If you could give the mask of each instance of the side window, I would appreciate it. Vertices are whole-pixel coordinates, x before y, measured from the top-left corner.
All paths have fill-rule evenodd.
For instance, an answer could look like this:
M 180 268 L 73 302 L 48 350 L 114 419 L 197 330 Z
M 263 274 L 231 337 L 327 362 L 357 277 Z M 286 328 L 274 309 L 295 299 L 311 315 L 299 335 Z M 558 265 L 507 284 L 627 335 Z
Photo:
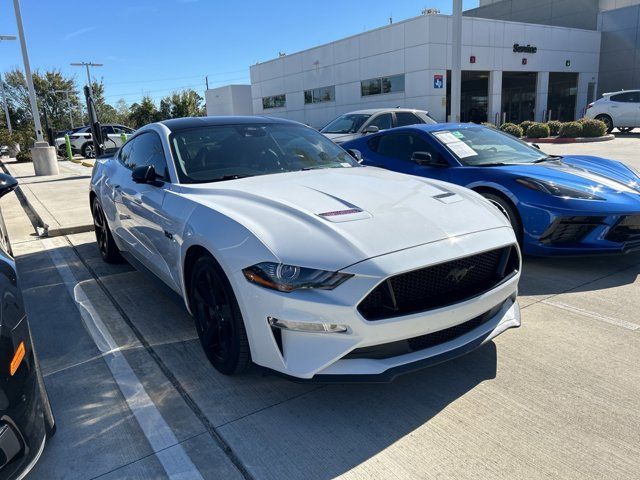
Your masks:
M 376 116 L 367 126 L 377 126 L 380 130 L 384 130 L 392 128 L 392 117 L 391 113 L 387 113 Z
M 101 130 L 103 136 L 114 133 L 113 127 L 111 126 L 103 126 L 102 125 Z
M 121 150 L 119 159 L 124 166 L 132 170 L 137 167 L 149 165 L 153 165 L 157 175 L 163 179 L 168 180 L 168 174 L 164 151 L 160 138 L 153 132 L 147 132 L 136 137 L 125 144 Z
M 396 127 L 398 127 L 424 123 L 419 117 L 412 113 L 408 112 L 396 112 Z
M 636 103 L 640 102 L 640 92 L 626 92 L 611 96 L 611 101 L 617 102 L 630 103 Z
M 403 133 L 388 135 L 381 135 L 377 144 L 376 152 L 380 155 L 405 161 L 410 161 L 414 152 L 430 152 L 433 156 L 434 160 L 438 160 L 439 156 L 433 147 L 425 140 L 416 134 Z

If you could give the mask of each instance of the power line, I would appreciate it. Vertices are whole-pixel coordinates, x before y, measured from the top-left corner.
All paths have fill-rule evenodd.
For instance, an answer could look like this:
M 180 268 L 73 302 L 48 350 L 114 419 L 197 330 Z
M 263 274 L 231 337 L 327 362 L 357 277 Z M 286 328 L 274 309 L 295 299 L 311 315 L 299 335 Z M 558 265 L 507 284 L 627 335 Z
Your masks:
M 151 93 L 168 92 L 182 89 L 191 88 L 195 88 L 204 86 L 204 82 L 195 84 L 178 86 L 160 89 L 138 91 L 134 91 L 105 95 L 104 98 L 112 98 L 116 97 L 120 98 L 128 96 L 143 96 Z M 244 76 L 243 77 L 239 77 L 215 81 L 210 87 L 213 85 L 217 85 L 239 80 L 245 80 L 249 77 Z

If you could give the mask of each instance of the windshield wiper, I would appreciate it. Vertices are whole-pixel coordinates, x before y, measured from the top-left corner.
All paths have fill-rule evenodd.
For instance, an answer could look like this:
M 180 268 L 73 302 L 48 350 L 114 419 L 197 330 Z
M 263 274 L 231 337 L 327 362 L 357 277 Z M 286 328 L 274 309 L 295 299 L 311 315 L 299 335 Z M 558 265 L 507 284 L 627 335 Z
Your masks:
M 547 161 L 561 160 L 563 158 L 562 156 L 554 155 L 550 155 L 534 161 L 533 163 L 541 163 Z
M 250 177 L 254 176 L 255 175 L 247 174 L 232 174 L 228 175 L 225 175 L 221 177 L 210 180 L 212 182 L 231 180 Z

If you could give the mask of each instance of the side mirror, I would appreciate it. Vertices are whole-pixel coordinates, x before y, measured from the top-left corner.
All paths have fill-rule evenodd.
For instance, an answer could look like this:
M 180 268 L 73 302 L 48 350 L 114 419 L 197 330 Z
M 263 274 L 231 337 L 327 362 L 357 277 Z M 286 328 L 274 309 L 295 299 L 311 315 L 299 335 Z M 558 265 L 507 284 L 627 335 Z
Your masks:
M 418 151 L 412 154 L 411 160 L 418 165 L 422 166 L 441 167 L 446 167 L 449 165 L 442 161 L 435 161 L 431 153 Z
M 4 196 L 12 191 L 17 187 L 18 183 L 16 179 L 9 175 L 5 174 L 0 174 L 0 197 Z
M 351 156 L 359 163 L 361 163 L 363 162 L 363 158 L 361 153 L 359 150 L 355 149 L 348 149 L 347 152 Z
M 135 167 L 132 172 L 132 178 L 134 182 L 138 183 L 142 183 L 151 184 L 155 182 L 157 177 L 154 167 L 151 165 Z
M 539 150 L 540 150 L 540 146 L 538 144 L 534 143 L 530 143 L 530 147 L 531 146 Z
M 361 132 L 364 134 L 370 134 L 377 133 L 380 131 L 379 127 L 378 127 L 374 125 L 369 125 Z

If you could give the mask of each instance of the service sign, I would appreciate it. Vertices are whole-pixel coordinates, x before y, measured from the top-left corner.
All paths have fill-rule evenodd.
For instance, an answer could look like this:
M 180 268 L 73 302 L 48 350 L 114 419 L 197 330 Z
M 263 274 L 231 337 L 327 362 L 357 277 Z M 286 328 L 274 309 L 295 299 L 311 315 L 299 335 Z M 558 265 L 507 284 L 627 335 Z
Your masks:
M 517 43 L 516 42 L 513 46 L 513 52 L 516 53 L 532 53 L 532 54 L 537 52 L 537 47 L 529 45 L 524 46 Z

